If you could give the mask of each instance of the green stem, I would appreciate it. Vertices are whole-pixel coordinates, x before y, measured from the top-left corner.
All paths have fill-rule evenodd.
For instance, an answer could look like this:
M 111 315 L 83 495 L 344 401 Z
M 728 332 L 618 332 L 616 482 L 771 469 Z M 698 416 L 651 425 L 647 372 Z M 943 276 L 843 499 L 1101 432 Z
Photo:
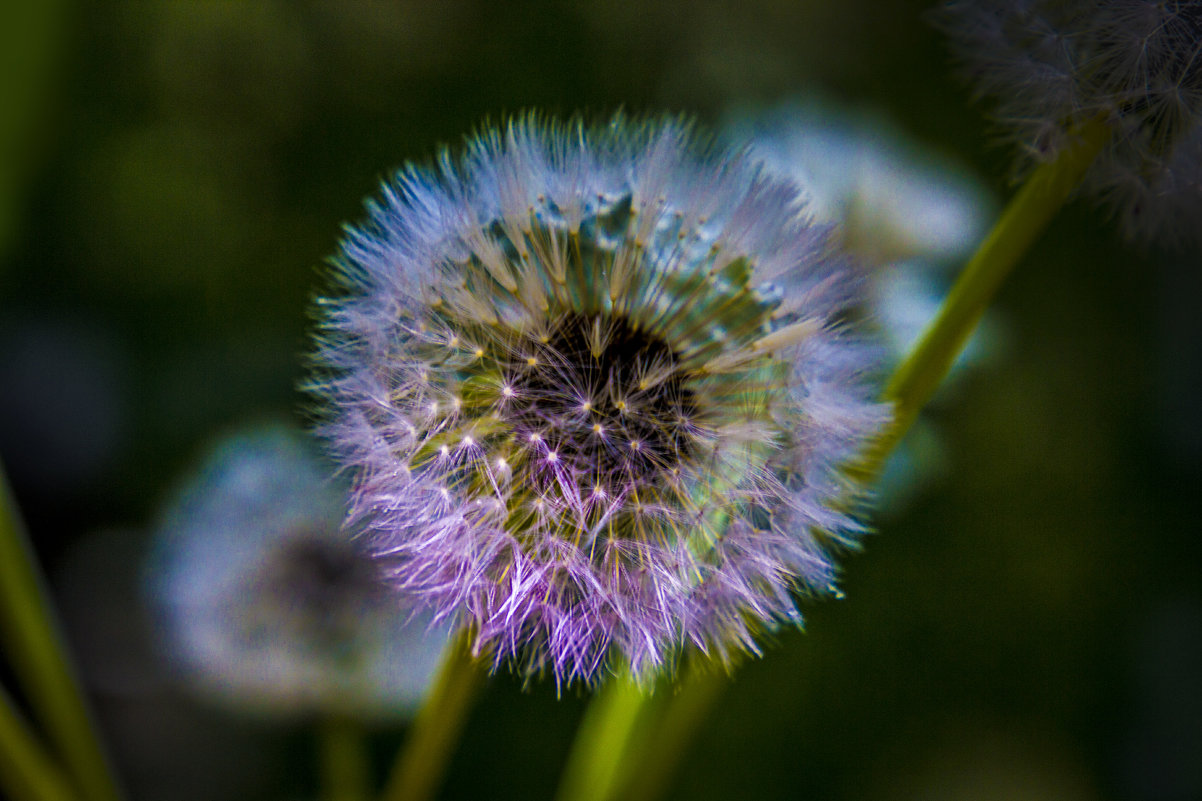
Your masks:
M 886 460 L 947 373 L 1006 277 L 1074 190 L 1111 135 L 1111 129 L 1100 119 L 1081 126 L 1073 144 L 1055 161 L 1037 168 L 1018 192 L 957 279 L 934 320 L 928 326 L 916 346 L 894 372 L 884 392 L 884 399 L 893 403 L 893 418 L 889 426 L 849 470 L 849 474 L 867 486 L 877 479 Z
M 624 785 L 624 776 L 620 770 L 627 754 L 637 747 L 636 738 L 640 731 L 639 721 L 648 711 L 651 688 L 641 688 L 631 677 L 623 675 L 613 678 L 606 684 L 587 708 L 566 764 L 557 795 L 558 801 L 600 801 L 613 796 L 616 789 Z
M 319 734 L 320 759 L 324 801 L 367 801 L 371 794 L 370 783 L 370 771 L 364 730 L 360 722 L 346 716 L 334 715 L 321 722 Z
M 18 518 L 4 475 L 0 468 L 0 636 L 13 668 L 26 693 L 35 714 L 68 772 L 89 801 L 117 801 L 121 797 L 102 748 L 78 681 L 69 664 L 63 640 L 56 625 L 47 593 L 37 571 L 33 554 Z
M 658 724 L 647 739 L 654 744 L 654 759 L 644 758 L 627 767 L 624 784 L 618 788 L 621 793 L 611 793 L 609 798 L 621 798 L 627 801 L 650 801 L 661 796 L 676 767 L 702 722 L 729 681 L 729 674 L 711 666 L 707 670 L 697 670 L 682 682 L 675 695 L 666 701 L 658 716 Z
M 34 736 L 6 693 L 0 688 L 0 791 L 0 795 L 18 801 L 74 801 L 76 797 L 64 777 Z
M 395 764 L 383 796 L 384 801 L 424 801 L 432 796 L 441 780 L 473 699 L 483 680 L 484 674 L 470 654 L 470 634 L 465 629 L 447 650 L 439 675 L 415 721 Z
M 906 359 L 895 371 L 882 396 L 894 406 L 893 421 L 846 472 L 864 486 L 876 481 L 885 462 L 946 374 L 1005 278 L 1075 189 L 1112 134 L 1102 120 L 1094 120 L 1077 129 L 1075 141 L 1056 161 L 1037 168 L 1012 200 L 959 277 L 937 315 Z M 580 729 L 570 759 L 583 765 L 619 760 L 623 763 L 606 767 L 610 774 L 624 777 L 623 785 L 607 787 L 604 795 L 590 796 L 599 799 L 627 798 L 614 792 L 638 790 L 638 798 L 648 801 L 661 789 L 699 722 L 726 682 L 716 673 L 684 684 L 653 716 L 642 716 L 641 732 L 632 723 L 640 718 L 639 708 L 623 708 L 610 729 L 588 724 L 594 716 L 591 709 Z M 646 739 L 650 747 L 636 749 L 629 747 L 629 737 Z M 592 702 L 602 707 L 619 702 L 602 694 Z M 625 703 L 647 705 L 646 697 L 626 699 Z M 624 732 L 617 727 L 627 720 Z

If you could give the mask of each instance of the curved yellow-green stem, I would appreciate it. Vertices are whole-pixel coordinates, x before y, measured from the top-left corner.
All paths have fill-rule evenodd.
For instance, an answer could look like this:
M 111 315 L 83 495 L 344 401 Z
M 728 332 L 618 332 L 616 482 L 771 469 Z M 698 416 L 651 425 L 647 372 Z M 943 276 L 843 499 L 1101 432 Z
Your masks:
M 469 631 L 464 630 L 446 651 L 440 672 L 399 754 L 383 795 L 384 801 L 423 801 L 430 798 L 440 783 L 476 692 L 483 682 L 484 672 L 471 655 Z
M 846 471 L 865 486 L 877 480 L 888 456 L 903 437 L 950 368 L 1007 275 L 1069 197 L 1112 134 L 1103 120 L 1094 120 L 1077 129 L 1074 144 L 1053 161 L 1034 170 L 961 273 L 937 315 L 908 356 L 895 371 L 882 396 L 893 405 L 894 415 L 889 426 Z M 677 693 L 648 711 L 648 696 L 634 696 L 624 682 L 612 682 L 596 696 L 579 729 L 561 787 L 560 799 L 568 799 L 565 788 L 578 786 L 590 776 L 608 776 L 610 780 L 602 789 L 587 796 L 591 801 L 637 798 L 648 801 L 658 795 L 700 721 L 726 682 L 723 674 L 715 673 L 682 683 Z M 646 748 L 631 748 L 631 741 L 646 742 Z
M 658 687 L 658 695 L 652 696 L 652 688 L 638 685 L 627 677 L 616 677 L 601 690 L 586 711 L 567 761 L 557 794 L 557 801 L 602 801 L 613 798 L 638 801 L 656 798 L 663 790 L 696 725 L 701 721 L 728 681 L 727 672 L 694 665 L 675 687 Z M 644 753 L 654 753 L 655 759 L 640 758 Z
M 937 314 L 908 356 L 895 370 L 882 396 L 893 404 L 893 421 L 849 470 L 850 475 L 868 484 L 878 478 L 886 460 L 948 372 L 1006 277 L 1082 180 L 1083 175 L 1112 135 L 1109 127 L 1099 119 L 1080 127 L 1074 142 L 1056 161 L 1037 168 L 1017 193 L 961 273 Z
M 35 566 L 33 554 L 24 534 L 3 473 L 0 467 L 0 642 L 37 720 L 45 731 L 54 754 L 87 801 L 118 801 L 121 796 L 98 737 L 80 686 L 67 658 L 64 642 L 58 630 L 47 593 Z
M 620 769 L 625 762 L 627 754 L 639 746 L 635 736 L 641 731 L 639 720 L 650 711 L 649 695 L 652 688 L 640 686 L 627 675 L 612 678 L 587 709 L 570 752 L 556 797 L 557 801 L 600 801 L 611 796 L 617 788 L 624 784 Z
M 620 798 L 624 801 L 651 801 L 661 796 L 694 734 L 730 680 L 729 673 L 719 669 L 696 671 L 679 684 L 675 694 L 666 698 L 662 706 L 653 712 L 655 727 L 645 739 L 654 745 L 646 752 L 654 758 L 642 758 L 635 764 L 626 766 L 622 775 L 623 781 L 607 798 Z
M 76 801 L 77 797 L 58 767 L 50 758 L 41 744 L 32 733 L 6 693 L 0 688 L 0 796 L 17 801 Z

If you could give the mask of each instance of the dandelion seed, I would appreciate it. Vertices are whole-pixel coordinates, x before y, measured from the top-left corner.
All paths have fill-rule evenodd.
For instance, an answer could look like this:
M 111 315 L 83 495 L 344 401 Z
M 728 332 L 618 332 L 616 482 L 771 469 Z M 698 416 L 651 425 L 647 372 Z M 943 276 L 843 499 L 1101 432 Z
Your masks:
M 783 623 L 800 621 L 794 594 L 824 594 L 835 577 L 833 550 L 860 532 L 840 468 L 887 417 L 864 382 L 875 351 L 838 322 L 861 288 L 857 275 L 830 246 L 827 229 L 805 223 L 792 185 L 765 178 L 745 161 L 706 142 L 686 124 L 669 120 L 637 124 L 620 117 L 600 128 L 525 119 L 475 136 L 462 157 L 442 156 L 436 170 L 409 166 L 388 184 L 363 224 L 350 229 L 334 264 L 337 294 L 323 302 L 313 390 L 329 410 L 322 429 L 336 455 L 355 476 L 351 514 L 380 550 L 402 560 L 392 579 L 471 628 L 477 652 L 530 673 L 549 669 L 559 681 L 595 680 L 611 657 L 645 677 L 670 664 L 688 643 L 721 659 L 757 649 L 757 636 Z M 469 427 L 481 459 L 449 466 L 423 460 L 424 444 Z M 466 362 L 412 333 L 424 325 L 479 344 L 485 355 Z M 458 411 L 428 412 L 431 396 L 461 398 Z M 505 483 L 495 480 L 489 464 L 508 471 Z M 413 378 L 418 365 L 429 372 L 426 385 Z M 385 410 L 372 399 L 393 398 Z

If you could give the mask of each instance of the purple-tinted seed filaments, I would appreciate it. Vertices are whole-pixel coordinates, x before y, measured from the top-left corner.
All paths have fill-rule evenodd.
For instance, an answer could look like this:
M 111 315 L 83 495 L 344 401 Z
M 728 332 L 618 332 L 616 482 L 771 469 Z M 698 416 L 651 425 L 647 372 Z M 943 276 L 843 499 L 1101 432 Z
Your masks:
M 313 390 L 325 405 L 322 433 L 354 478 L 351 515 L 377 552 L 399 560 L 392 579 L 471 631 L 475 653 L 530 673 L 548 670 L 561 682 L 597 679 L 604 666 L 625 665 L 637 676 L 653 676 L 689 644 L 721 659 L 756 648 L 760 632 L 800 619 L 794 595 L 828 592 L 836 574 L 831 552 L 855 541 L 861 527 L 849 513 L 856 494 L 838 471 L 887 416 L 865 383 L 876 350 L 843 328 L 840 313 L 855 304 L 858 276 L 828 245 L 826 230 L 804 223 L 793 188 L 762 177 L 739 156 L 715 149 L 678 121 L 635 123 L 619 118 L 604 128 L 523 120 L 476 135 L 460 158 L 444 153 L 434 168 L 408 167 L 386 183 L 362 224 L 349 228 L 332 270 L 337 290 L 322 300 Z

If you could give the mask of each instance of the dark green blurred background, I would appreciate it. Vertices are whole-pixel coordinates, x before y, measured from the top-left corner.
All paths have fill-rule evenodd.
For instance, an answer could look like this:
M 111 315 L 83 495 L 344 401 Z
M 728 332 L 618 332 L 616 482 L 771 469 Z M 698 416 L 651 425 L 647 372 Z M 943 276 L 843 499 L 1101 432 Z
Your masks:
M 244 722 L 185 700 L 157 666 L 136 612 L 140 548 L 166 490 L 215 435 L 253 419 L 302 419 L 297 389 L 317 268 L 381 177 L 408 158 L 426 158 L 486 119 L 533 107 L 557 113 L 680 110 L 712 123 L 731 105 L 771 104 L 809 91 L 882 112 L 924 143 L 973 165 L 1006 196 L 1007 154 L 989 147 L 989 127 L 950 73 L 941 40 L 921 19 L 927 3 L 805 2 L 368 2 L 88 3 L 18 0 L 0 13 L 0 453 L 60 600 L 120 771 L 136 799 L 304 799 L 313 783 L 310 740 L 303 727 Z M 1197 256 L 1127 248 L 1088 204 L 1074 204 L 1053 224 L 998 300 L 1010 331 L 1005 359 L 971 377 L 938 416 L 948 444 L 944 479 L 899 513 L 877 518 L 879 532 L 846 564 L 845 599 L 810 608 L 807 634 L 789 632 L 739 674 L 685 757 L 670 798 L 1179 800 L 1202 798 L 1202 554 L 1194 512 L 1202 462 L 1199 404 L 1202 391 L 1202 270 Z M 475 712 L 445 788 L 445 798 L 549 798 L 586 697 L 498 676 Z M 382 769 L 399 734 L 376 734 Z

